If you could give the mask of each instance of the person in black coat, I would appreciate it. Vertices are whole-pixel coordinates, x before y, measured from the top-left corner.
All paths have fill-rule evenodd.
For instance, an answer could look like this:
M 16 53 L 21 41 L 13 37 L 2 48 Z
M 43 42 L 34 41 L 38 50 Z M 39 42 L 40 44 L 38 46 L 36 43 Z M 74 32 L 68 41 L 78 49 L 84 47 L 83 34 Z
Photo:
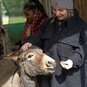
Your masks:
M 25 51 L 31 46 L 34 45 L 38 46 L 42 48 L 44 53 L 45 53 L 51 57 L 56 60 L 57 65 L 56 66 L 55 72 L 51 75 L 43 76 L 41 76 L 40 81 L 40 87 L 87 87 L 86 81 L 87 75 L 87 70 L 86 72 L 87 64 L 87 57 L 86 59 L 87 51 L 87 25 L 79 15 L 77 10 L 75 9 L 74 8 L 73 4 L 73 0 L 51 0 L 52 11 L 54 16 L 45 22 L 39 30 L 34 36 L 30 37 L 28 37 L 27 42 L 20 48 Z

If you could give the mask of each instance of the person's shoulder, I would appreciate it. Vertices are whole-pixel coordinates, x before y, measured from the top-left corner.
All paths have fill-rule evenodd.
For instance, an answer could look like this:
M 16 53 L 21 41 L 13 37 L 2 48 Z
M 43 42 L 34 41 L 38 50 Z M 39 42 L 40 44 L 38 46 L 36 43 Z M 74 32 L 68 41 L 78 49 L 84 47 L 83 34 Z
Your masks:
M 79 25 L 80 26 L 87 32 L 87 24 L 81 17 L 79 21 L 80 22 Z
M 79 13 L 77 9 L 74 9 L 74 15 L 75 21 L 79 24 L 81 24 L 81 26 L 86 25 L 86 23 L 82 17 L 78 15 L 80 14 Z
M 87 23 L 83 20 L 85 19 L 82 19 L 79 15 L 76 21 L 77 22 L 79 26 L 87 26 Z
M 82 18 L 81 21 L 81 25 L 82 25 L 86 28 L 87 28 L 87 24 Z

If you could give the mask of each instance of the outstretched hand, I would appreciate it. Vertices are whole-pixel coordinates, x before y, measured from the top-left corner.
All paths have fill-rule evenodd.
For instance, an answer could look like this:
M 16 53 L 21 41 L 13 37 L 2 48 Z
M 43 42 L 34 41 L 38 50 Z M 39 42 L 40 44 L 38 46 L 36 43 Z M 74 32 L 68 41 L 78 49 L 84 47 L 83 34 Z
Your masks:
M 69 59 L 66 61 L 61 61 L 60 63 L 63 68 L 68 70 L 72 68 L 73 64 L 73 61 Z

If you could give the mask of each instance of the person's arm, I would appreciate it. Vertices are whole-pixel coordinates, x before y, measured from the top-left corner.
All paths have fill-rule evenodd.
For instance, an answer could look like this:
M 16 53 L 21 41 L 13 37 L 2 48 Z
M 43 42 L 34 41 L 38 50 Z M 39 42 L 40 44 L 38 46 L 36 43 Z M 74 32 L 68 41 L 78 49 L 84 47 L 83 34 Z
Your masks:
M 31 46 L 33 45 L 41 47 L 39 46 L 43 45 L 41 39 L 41 38 L 46 30 L 46 28 L 49 24 L 49 21 L 46 21 L 42 26 L 37 32 L 35 35 L 31 36 L 30 35 L 27 39 L 27 43 L 24 44 L 21 48 L 21 49 L 25 51 L 26 50 Z
M 61 61 L 60 63 L 63 68 L 68 69 L 82 67 L 80 66 L 84 63 L 86 54 L 87 54 L 87 32 L 86 34 L 87 31 L 84 31 L 84 29 L 81 33 L 80 38 L 77 49 L 75 49 L 75 50 L 72 55 L 71 55 L 67 61 Z
M 42 31 L 40 30 L 39 32 L 32 36 L 28 37 L 27 42 L 20 48 L 24 51 L 25 51 L 30 47 L 33 45 L 38 46 L 40 45 L 41 41 L 41 39 L 40 39 L 42 35 Z

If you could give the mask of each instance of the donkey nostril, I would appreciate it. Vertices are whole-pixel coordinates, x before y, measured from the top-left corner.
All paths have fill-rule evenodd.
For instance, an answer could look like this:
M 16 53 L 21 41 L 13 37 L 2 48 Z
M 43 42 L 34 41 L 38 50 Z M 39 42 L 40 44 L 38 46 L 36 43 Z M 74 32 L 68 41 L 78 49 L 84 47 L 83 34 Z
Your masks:
M 56 62 L 54 61 L 55 62 L 48 61 L 46 64 L 47 67 L 49 68 L 53 68 L 54 67 L 55 69 L 56 65 Z
M 49 60 L 46 65 L 48 66 L 46 67 L 50 67 L 52 64 Z

